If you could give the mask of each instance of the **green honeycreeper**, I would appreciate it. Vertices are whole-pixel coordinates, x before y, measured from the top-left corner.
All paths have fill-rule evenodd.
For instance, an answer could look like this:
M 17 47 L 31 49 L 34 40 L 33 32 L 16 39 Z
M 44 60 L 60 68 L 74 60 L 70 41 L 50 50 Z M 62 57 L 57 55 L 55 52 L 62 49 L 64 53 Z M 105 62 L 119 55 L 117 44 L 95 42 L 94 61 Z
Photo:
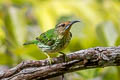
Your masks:
M 48 59 L 50 62 L 51 65 L 51 59 L 48 54 L 51 53 L 57 53 L 55 52 L 63 53 L 61 52 L 60 51 L 66 48 L 70 41 L 72 37 L 72 33 L 70 31 L 72 25 L 77 22 L 81 22 L 78 20 L 74 20 L 76 21 L 68 21 L 60 23 L 55 26 L 55 28 L 49 30 L 43 33 L 39 36 L 35 39 L 37 40 L 30 41 L 23 44 L 25 45 L 34 44 L 38 46 L 44 53 L 45 51 L 45 55 L 47 55 Z

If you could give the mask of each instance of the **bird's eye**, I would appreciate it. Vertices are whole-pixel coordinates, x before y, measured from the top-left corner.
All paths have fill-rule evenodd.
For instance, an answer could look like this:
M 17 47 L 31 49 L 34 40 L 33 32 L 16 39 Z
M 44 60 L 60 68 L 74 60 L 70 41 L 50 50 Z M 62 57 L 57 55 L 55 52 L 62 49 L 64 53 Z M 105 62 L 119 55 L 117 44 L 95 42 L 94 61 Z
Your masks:
M 66 26 L 64 25 L 66 24 L 61 24 L 62 27 Z

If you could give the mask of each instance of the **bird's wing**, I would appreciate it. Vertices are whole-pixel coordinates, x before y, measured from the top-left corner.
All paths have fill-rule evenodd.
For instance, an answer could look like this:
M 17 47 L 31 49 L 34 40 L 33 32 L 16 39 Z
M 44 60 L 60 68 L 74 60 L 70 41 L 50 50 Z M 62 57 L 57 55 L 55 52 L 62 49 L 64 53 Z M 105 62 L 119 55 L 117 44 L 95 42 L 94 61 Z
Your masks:
M 43 33 L 38 37 L 35 39 L 41 42 L 39 43 L 43 43 L 42 44 L 50 46 L 54 44 L 55 40 L 55 36 L 54 29 L 51 29 L 47 31 L 48 32 Z

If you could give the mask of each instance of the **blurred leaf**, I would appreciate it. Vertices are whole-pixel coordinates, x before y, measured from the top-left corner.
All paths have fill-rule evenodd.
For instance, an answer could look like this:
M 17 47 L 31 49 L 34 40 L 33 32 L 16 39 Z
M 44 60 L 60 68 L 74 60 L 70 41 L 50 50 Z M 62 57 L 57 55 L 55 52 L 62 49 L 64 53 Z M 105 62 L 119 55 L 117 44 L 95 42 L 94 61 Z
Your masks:
M 0 53 L 0 64 L 3 65 L 9 65 L 13 64 L 13 62 L 10 56 L 9 56 L 4 53 Z
M 5 33 L 2 28 L 3 25 L 1 19 L 0 21 L 0 40 L 3 40 L 5 37 Z
M 101 69 L 97 68 L 99 69 L 91 69 L 79 71 L 75 72 L 78 74 L 85 80 L 90 80 L 99 76 L 101 72 Z M 88 76 L 88 74 L 89 74 L 89 75 Z
M 99 24 L 96 29 L 97 36 L 98 38 L 101 42 L 103 46 L 107 46 L 107 42 L 104 31 L 104 26 L 101 24 Z
M 105 25 L 105 32 L 107 41 L 109 46 L 114 46 L 116 41 L 118 37 L 118 35 L 112 22 L 107 22 Z
M 74 38 L 72 39 L 69 46 L 68 47 L 71 52 L 77 51 L 83 48 L 81 47 L 83 46 L 81 46 L 79 38 L 72 37 Z M 77 44 L 77 48 L 76 46 Z
M 15 44 L 14 42 L 14 45 L 18 44 L 19 45 L 23 44 L 25 36 L 26 32 L 25 34 L 25 27 L 24 20 L 23 16 L 22 18 L 23 14 L 15 8 L 11 7 L 7 9 L 9 10 L 6 12 L 8 12 L 6 16 L 5 22 L 6 26 L 7 30 L 6 28 L 8 34 L 7 35 L 11 36 L 7 38 L 9 39 L 7 40 L 10 40 L 12 38 L 13 41 L 17 43 Z M 11 42 L 13 43 L 12 40 Z
M 15 55 L 21 56 L 22 59 L 32 59 L 36 60 L 45 59 L 46 58 L 46 54 L 45 56 L 44 54 L 37 46 L 33 45 L 27 45 L 29 46 L 25 46 L 20 48 L 15 49 L 13 52 L 17 54 Z
M 116 41 L 115 45 L 118 46 L 120 45 L 120 37 L 118 37 Z
M 104 45 L 105 46 L 114 46 L 116 41 L 118 37 L 118 35 L 112 22 L 105 22 L 107 23 L 103 23 L 99 25 L 98 26 L 96 30 L 98 37 L 100 40 Z
M 115 67 L 109 67 L 104 73 L 102 79 L 105 80 L 119 80 L 119 75 L 117 75 L 117 68 Z

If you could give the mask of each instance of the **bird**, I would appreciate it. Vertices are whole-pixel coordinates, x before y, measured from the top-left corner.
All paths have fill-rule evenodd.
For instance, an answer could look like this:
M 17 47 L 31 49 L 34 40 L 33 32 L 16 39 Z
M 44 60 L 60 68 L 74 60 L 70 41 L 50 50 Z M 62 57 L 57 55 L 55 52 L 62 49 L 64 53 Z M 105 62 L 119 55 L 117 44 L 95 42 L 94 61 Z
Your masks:
M 71 28 L 74 23 L 80 22 L 80 20 L 76 20 L 72 21 L 67 21 L 59 23 L 53 28 L 41 34 L 37 37 L 36 38 L 35 40 L 29 41 L 24 43 L 23 45 L 27 45 L 34 44 L 38 46 L 44 53 L 48 58 L 48 59 L 50 63 L 51 64 L 52 64 L 52 60 L 49 55 L 50 54 L 58 52 L 59 53 L 64 55 L 63 51 L 62 53 L 61 51 L 67 47 L 70 42 L 72 37 L 72 33 L 70 31 Z

